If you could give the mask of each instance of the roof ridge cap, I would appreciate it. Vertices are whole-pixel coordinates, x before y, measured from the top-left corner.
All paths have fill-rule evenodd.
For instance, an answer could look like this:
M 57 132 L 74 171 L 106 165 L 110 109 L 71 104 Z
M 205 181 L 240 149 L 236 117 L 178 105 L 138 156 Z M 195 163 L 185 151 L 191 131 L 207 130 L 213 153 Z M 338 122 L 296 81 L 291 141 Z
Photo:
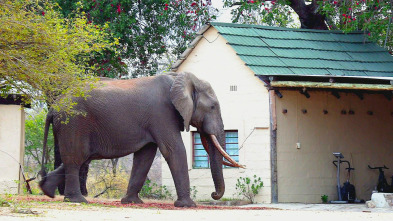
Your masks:
M 312 41 L 319 42 L 322 40 L 318 39 L 311 39 L 295 37 L 289 38 L 281 38 L 265 36 L 249 36 L 236 33 L 224 33 L 218 32 L 221 34 L 219 35 L 237 36 L 243 37 L 258 38 L 270 39 L 281 40 L 295 40 L 300 41 L 298 40 L 305 41 Z M 357 44 L 371 44 L 375 43 L 367 39 L 364 41 L 353 41 L 335 40 L 323 40 L 323 42 L 334 42 L 338 43 Z
M 304 32 L 314 33 L 329 34 L 345 34 L 343 35 L 350 34 L 364 34 L 364 32 L 360 31 L 355 31 L 346 33 L 340 30 L 328 30 L 308 29 L 302 29 L 292 28 L 280 27 L 268 26 L 249 24 L 227 23 L 221 22 L 211 22 L 210 24 L 213 26 L 221 26 L 232 27 L 247 28 L 266 29 L 280 31 L 285 31 Z

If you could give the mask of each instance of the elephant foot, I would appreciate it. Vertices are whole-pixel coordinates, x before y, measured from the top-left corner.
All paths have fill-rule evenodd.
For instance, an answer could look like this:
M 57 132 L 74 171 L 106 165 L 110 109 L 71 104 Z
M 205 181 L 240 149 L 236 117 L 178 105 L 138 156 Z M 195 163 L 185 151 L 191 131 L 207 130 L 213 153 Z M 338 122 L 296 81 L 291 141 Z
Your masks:
M 65 178 L 64 174 L 65 174 L 64 166 L 62 165 L 53 171 L 48 174 L 44 174 L 42 175 L 43 177 L 41 181 L 39 182 L 39 186 L 45 195 L 50 196 L 48 197 L 54 198 L 55 196 L 55 192 L 58 186 L 64 183 Z
M 49 179 L 44 179 L 39 182 L 39 186 L 45 195 L 50 197 L 53 198 L 55 197 L 55 192 L 57 187 L 58 186 L 54 184 L 49 181 L 47 180 Z
M 127 196 L 121 199 L 121 201 L 122 204 L 128 204 L 132 203 L 137 204 L 141 204 L 145 203 L 137 196 L 131 197 L 132 196 Z
M 82 195 L 86 197 L 87 195 L 88 197 L 88 191 L 85 189 L 81 189 L 81 191 Z
M 71 196 L 65 196 L 64 198 L 64 202 L 82 203 L 88 203 L 88 201 L 81 195 L 75 195 Z
M 196 205 L 194 201 L 193 202 L 190 198 L 188 199 L 181 199 L 183 200 L 177 199 L 179 200 L 175 201 L 174 206 L 177 207 L 196 207 Z
M 125 197 L 121 199 L 121 203 L 124 204 L 128 204 L 132 203 L 137 204 L 143 204 L 144 202 L 137 196 L 132 197 L 128 196 L 125 196 Z

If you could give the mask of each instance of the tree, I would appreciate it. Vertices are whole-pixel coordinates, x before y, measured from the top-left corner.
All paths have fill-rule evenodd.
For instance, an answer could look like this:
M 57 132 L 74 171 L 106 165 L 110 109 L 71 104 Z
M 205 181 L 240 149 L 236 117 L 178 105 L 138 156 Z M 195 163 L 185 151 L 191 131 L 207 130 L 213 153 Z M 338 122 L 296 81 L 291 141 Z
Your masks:
M 321 13 L 325 14 L 327 18 L 329 18 L 330 29 L 338 29 L 346 31 L 346 32 L 360 30 L 364 31 L 368 36 L 368 38 L 376 42 L 380 45 L 387 48 L 391 53 L 393 49 L 392 27 L 393 5 L 393 1 L 389 0 L 376 0 L 372 1 L 368 0 L 355 0 L 351 1 L 336 0 L 332 1 L 320 1 L 319 3 L 321 7 Z
M 228 0 L 224 0 L 224 7 L 231 7 L 232 21 L 233 23 L 256 24 L 270 26 L 277 26 L 282 27 L 293 26 L 294 20 L 292 16 L 292 12 L 289 7 L 286 3 L 278 4 L 274 1 L 246 1 Z
M 66 16 L 73 17 L 73 12 L 78 6 L 77 2 L 81 2 L 82 9 L 85 13 L 88 23 L 95 24 L 103 24 L 108 23 L 108 27 L 107 32 L 110 33 L 108 40 L 112 42 L 115 37 L 119 39 L 119 44 L 117 48 L 121 54 L 117 55 L 111 49 L 105 50 L 105 53 L 95 55 L 91 62 L 98 65 L 97 75 L 111 77 L 122 77 L 127 76 L 131 71 L 132 77 L 154 75 L 158 70 L 167 69 L 178 57 L 186 48 L 188 43 L 193 39 L 200 26 L 215 18 L 214 14 L 216 11 L 211 6 L 210 0 L 195 1 L 193 0 L 148 0 L 144 1 L 116 0 L 74 0 L 70 1 L 54 0 L 60 4 L 62 13 Z
M 25 124 L 25 131 L 26 129 L 25 136 L 26 136 L 25 141 L 25 166 L 32 172 L 36 173 L 40 169 L 43 162 L 41 162 L 42 158 L 42 152 L 45 122 L 47 111 L 43 110 L 35 114 L 29 114 L 26 119 Z M 49 130 L 47 145 L 48 149 L 46 158 L 48 165 L 45 166 L 49 167 L 53 162 L 53 156 L 54 142 L 52 130 Z
M 0 91 L 2 96 L 8 93 L 20 93 L 27 99 L 47 102 L 57 109 L 61 108 L 70 113 L 74 104 L 71 100 L 71 96 L 85 96 L 87 89 L 96 80 L 90 75 L 94 67 L 87 65 L 92 52 L 97 53 L 116 44 L 116 39 L 111 44 L 107 41 L 109 33 L 100 30 L 105 30 L 108 26 L 95 26 L 85 21 L 83 12 L 76 11 L 74 19 L 64 19 L 56 10 L 56 5 L 44 0 L 18 0 L 14 1 L 0 0 Z M 70 96 L 64 96 L 58 102 L 54 103 L 58 96 L 66 93 Z
M 232 7 L 233 22 L 286 27 L 295 25 L 292 12 L 296 13 L 299 19 L 300 27 L 305 29 L 342 30 L 345 32 L 360 30 L 368 34 L 370 39 L 392 51 L 392 47 L 393 41 L 391 37 L 392 21 L 392 1 L 388 0 L 258 0 L 254 1 L 242 0 L 224 0 L 224 7 Z
M 327 29 L 327 25 L 325 23 L 325 15 L 319 12 L 319 5 L 317 0 L 307 1 L 309 0 L 258 0 L 254 1 L 238 0 L 224 0 L 224 7 L 232 7 L 233 22 L 250 23 L 267 25 L 272 26 L 284 26 L 293 25 L 293 19 L 292 12 L 295 12 L 298 16 L 301 28 L 310 29 Z

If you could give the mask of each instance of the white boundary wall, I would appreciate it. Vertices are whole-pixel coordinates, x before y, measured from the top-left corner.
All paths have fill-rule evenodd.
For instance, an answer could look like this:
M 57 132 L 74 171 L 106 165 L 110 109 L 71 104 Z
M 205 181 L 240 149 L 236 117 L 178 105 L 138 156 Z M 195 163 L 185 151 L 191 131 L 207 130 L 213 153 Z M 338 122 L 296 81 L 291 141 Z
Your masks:
M 13 194 L 20 193 L 20 188 L 19 181 L 22 182 L 20 171 L 20 167 L 19 162 L 23 167 L 24 145 L 24 128 L 25 114 L 23 108 L 19 105 L 0 105 L 0 194 L 8 193 Z

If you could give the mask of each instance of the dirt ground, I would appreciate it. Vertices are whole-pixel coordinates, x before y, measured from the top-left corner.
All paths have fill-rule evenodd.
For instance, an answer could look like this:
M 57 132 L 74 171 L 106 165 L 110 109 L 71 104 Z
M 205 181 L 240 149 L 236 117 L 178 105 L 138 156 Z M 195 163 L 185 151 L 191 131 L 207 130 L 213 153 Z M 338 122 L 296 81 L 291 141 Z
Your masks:
M 350 204 L 346 205 L 324 204 L 272 204 L 248 205 L 237 207 L 211 206 L 200 205 L 196 208 L 181 209 L 173 207 L 173 202 L 146 201 L 146 204 L 140 205 L 135 205 L 131 204 L 126 206 L 121 205 L 118 200 L 89 200 L 90 204 L 63 203 L 60 197 L 53 200 L 46 197 L 19 197 L 9 200 L 14 204 L 10 207 L 0 207 L 0 220 L 105 220 L 140 220 L 144 221 L 156 219 L 161 221 L 172 220 L 196 220 L 200 221 L 207 220 L 265 220 L 306 220 L 376 220 L 380 221 L 393 219 L 393 208 L 368 208 L 363 204 Z

